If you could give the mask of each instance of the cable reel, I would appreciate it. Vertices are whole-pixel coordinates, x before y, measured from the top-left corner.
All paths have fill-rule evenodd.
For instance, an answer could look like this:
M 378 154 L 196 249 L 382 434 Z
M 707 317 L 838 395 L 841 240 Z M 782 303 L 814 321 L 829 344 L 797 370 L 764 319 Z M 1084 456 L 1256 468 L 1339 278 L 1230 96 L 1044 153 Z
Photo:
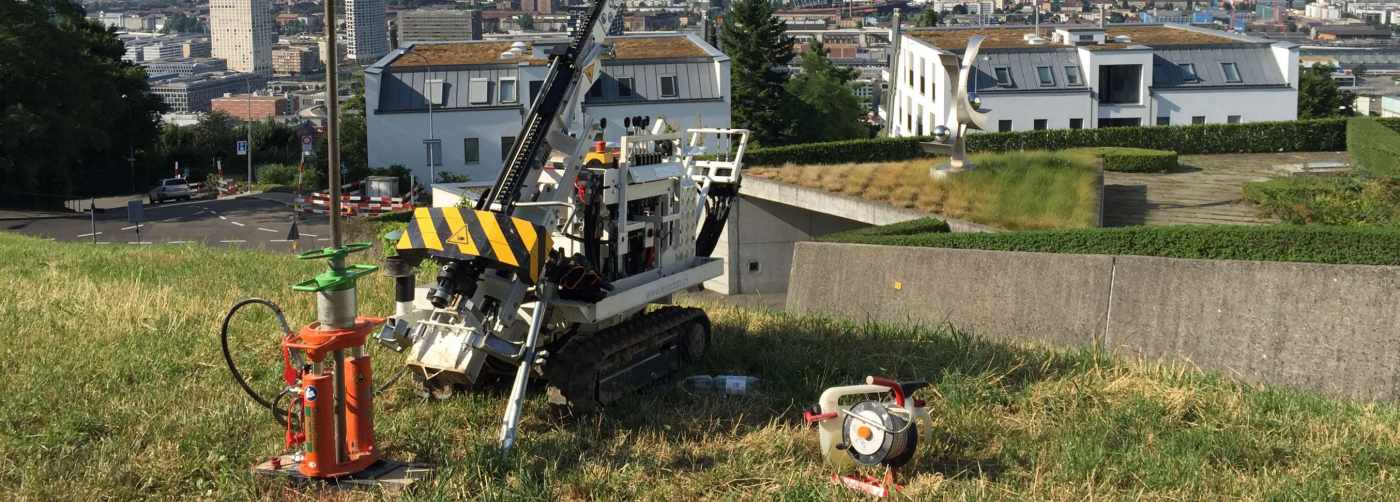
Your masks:
M 846 446 L 845 450 L 856 463 L 867 466 L 882 465 L 893 467 L 900 467 L 909 461 L 917 446 L 918 432 L 914 422 L 901 415 L 902 410 L 891 403 L 870 400 L 859 402 L 846 411 L 842 429 L 842 445 Z

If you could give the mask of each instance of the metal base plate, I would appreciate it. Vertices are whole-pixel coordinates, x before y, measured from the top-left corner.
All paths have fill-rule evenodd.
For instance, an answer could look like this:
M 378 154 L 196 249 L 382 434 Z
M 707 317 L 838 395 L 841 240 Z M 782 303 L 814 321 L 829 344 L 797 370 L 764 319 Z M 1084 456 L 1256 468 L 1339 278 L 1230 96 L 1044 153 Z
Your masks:
M 272 458 L 250 468 L 255 474 L 284 477 L 299 483 L 326 482 L 331 485 L 350 488 L 357 487 L 367 487 L 401 489 L 409 486 L 421 479 L 425 479 L 432 471 L 426 464 L 411 464 L 381 459 L 364 470 L 357 473 L 336 478 L 314 478 L 303 475 L 297 469 L 299 462 L 291 455 L 282 455 L 277 458 L 279 467 L 275 467 Z

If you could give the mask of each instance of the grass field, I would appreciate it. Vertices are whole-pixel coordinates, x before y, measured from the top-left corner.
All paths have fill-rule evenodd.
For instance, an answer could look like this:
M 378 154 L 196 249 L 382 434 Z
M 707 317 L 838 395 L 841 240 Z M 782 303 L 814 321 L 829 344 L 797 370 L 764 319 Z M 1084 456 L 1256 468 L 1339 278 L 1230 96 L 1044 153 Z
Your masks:
M 938 159 L 880 163 L 824 165 L 787 165 L 779 167 L 757 167 L 746 170 L 749 174 L 785 183 L 854 196 L 899 207 L 1011 229 L 1085 228 L 1096 225 L 1099 196 L 1095 163 L 1090 152 L 1015 152 L 975 155 L 971 159 L 978 168 L 941 179 L 929 177 L 929 168 L 938 164 Z
M 827 386 L 852 383 L 869 373 L 928 379 L 935 384 L 918 395 L 929 400 L 935 422 L 908 473 L 906 493 L 911 499 L 1050 500 L 1391 499 L 1400 489 L 1400 407 L 1335 401 L 1304 392 L 1242 385 L 1220 377 L 1084 351 L 1064 351 L 991 343 L 952 329 L 884 327 L 714 306 L 717 346 L 709 359 L 691 372 L 752 374 L 767 380 L 763 396 L 734 398 L 690 395 L 670 384 L 657 385 L 598 416 L 570 420 L 551 414 L 538 394 L 528 404 L 519 447 L 508 461 L 497 458 L 492 446 L 504 400 L 501 390 L 434 403 L 416 398 L 405 380 L 377 400 L 379 446 L 393 458 L 435 464 L 439 474 L 404 495 L 417 499 L 560 500 L 857 499 L 826 484 L 814 432 L 801 425 L 800 411 Z M 0 488 L 9 500 L 250 499 L 304 500 L 381 498 L 389 494 L 300 487 L 251 476 L 246 467 L 280 451 L 281 432 L 262 411 L 240 393 L 222 368 L 216 335 L 222 312 L 238 298 L 265 296 L 282 304 L 295 324 L 312 316 L 312 298 L 285 287 L 316 272 L 320 263 L 296 263 L 287 256 L 192 247 L 66 245 L 0 233 L 0 351 Z M 267 316 L 235 324 L 239 360 L 262 384 L 276 379 L 276 349 Z M 362 312 L 383 314 L 389 306 L 389 281 L 376 277 L 362 282 Z M 379 376 L 398 366 L 399 356 L 374 348 Z

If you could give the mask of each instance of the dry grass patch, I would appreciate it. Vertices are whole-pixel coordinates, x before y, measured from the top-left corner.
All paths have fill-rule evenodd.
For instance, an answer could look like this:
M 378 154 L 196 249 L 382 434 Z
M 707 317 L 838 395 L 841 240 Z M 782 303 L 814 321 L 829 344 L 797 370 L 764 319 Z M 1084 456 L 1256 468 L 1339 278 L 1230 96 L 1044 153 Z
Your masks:
M 1082 152 L 1017 152 L 973 156 L 977 169 L 937 180 L 929 175 L 929 168 L 939 162 L 935 159 L 863 164 L 811 165 L 786 165 L 779 167 L 755 167 L 748 170 L 750 175 L 790 184 L 861 198 L 894 206 L 1011 229 L 1082 228 L 1096 226 L 1099 200 L 1098 175 L 1093 156 Z

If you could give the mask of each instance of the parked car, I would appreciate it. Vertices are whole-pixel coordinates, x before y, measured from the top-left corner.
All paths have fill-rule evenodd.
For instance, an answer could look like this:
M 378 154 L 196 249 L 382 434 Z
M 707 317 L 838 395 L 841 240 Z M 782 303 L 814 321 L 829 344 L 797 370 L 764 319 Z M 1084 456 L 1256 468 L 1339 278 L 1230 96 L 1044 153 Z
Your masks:
M 194 193 L 190 188 L 184 178 L 167 178 L 160 181 L 156 186 L 152 188 L 148 194 L 150 201 L 154 204 L 169 200 L 188 200 L 192 198 Z

